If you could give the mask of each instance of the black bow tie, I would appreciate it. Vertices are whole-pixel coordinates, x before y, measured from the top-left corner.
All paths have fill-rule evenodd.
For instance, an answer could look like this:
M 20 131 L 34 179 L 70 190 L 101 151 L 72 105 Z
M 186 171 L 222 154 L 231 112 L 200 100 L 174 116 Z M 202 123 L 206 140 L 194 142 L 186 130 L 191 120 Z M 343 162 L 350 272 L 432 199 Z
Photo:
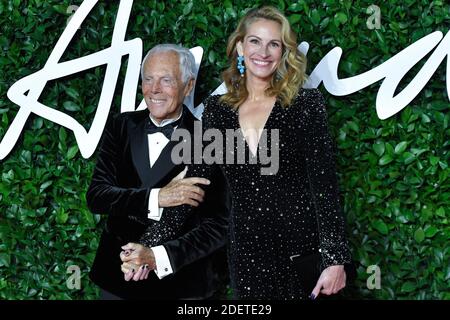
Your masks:
M 170 141 L 171 137 L 171 136 L 175 128 L 176 127 L 180 124 L 182 117 L 179 117 L 181 118 L 171 123 L 161 127 L 156 126 L 151 120 L 150 118 L 147 119 L 146 126 L 146 132 L 147 134 L 151 134 L 159 132 L 163 133 Z

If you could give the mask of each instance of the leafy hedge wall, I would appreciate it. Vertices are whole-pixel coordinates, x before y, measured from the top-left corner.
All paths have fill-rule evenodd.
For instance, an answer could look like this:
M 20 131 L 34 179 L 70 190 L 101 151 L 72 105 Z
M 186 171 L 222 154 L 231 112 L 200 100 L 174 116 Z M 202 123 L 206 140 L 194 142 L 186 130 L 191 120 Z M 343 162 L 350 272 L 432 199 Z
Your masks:
M 449 170 L 448 166 L 449 102 L 445 90 L 445 68 L 443 63 L 422 92 L 401 112 L 387 120 L 377 119 L 374 105 L 379 83 L 346 97 L 332 97 L 328 95 L 330 124 L 339 149 L 339 171 L 343 201 L 354 258 L 360 263 L 358 282 L 347 294 L 351 298 L 376 299 L 450 299 L 449 229 Z M 95 254 L 104 219 L 89 212 L 86 206 L 85 195 L 96 157 L 86 160 L 80 156 L 72 132 L 33 115 L 28 122 L 21 139 L 8 158 L 0 162 L 0 299 L 95 299 L 99 291 L 86 277 Z M 309 70 L 333 47 L 340 46 L 344 52 L 339 68 L 339 77 L 348 77 L 372 69 L 421 37 L 437 30 L 447 33 L 450 25 L 450 7 L 447 1 L 409 0 L 379 1 L 279 1 L 264 2 L 277 6 L 288 15 L 300 39 L 310 43 Z M 180 43 L 189 47 L 200 45 L 205 51 L 196 92 L 196 100 L 200 101 L 220 83 L 220 73 L 227 64 L 225 57 L 226 40 L 247 8 L 262 5 L 264 1 L 212 1 L 208 0 L 154 1 L 135 0 L 127 32 L 127 39 L 143 38 L 145 52 L 157 43 L 168 42 Z M 63 30 L 70 15 L 69 5 L 80 5 L 81 1 L 4 0 L 0 4 L 0 115 L 1 119 L 0 138 L 4 135 L 19 108 L 6 98 L 7 89 L 17 80 L 43 67 L 49 54 Z M 40 99 L 45 104 L 66 112 L 89 127 L 96 108 L 104 74 L 104 66 L 80 74 L 48 83 Z M 64 60 L 88 54 L 109 46 L 119 1 L 99 1 L 64 55 Z M 371 30 L 366 27 L 367 9 L 373 3 L 381 8 L 381 30 Z M 368 290 L 366 267 L 377 264 L 381 271 L 381 289 Z M 81 289 L 68 289 L 66 283 L 69 265 L 79 265 L 82 276 Z M 419 69 L 420 64 L 408 73 L 400 87 L 406 86 Z M 111 113 L 119 112 L 120 99 L 117 95 Z

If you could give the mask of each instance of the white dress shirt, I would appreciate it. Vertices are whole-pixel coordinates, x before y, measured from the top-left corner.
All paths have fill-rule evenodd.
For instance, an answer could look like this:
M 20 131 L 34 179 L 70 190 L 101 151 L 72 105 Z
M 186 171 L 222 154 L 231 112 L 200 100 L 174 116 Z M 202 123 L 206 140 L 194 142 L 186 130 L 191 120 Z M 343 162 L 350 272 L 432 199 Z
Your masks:
M 148 145 L 150 168 L 154 165 L 164 148 L 170 141 L 165 135 L 160 132 L 157 132 L 152 134 L 148 134 Z M 159 279 L 161 279 L 173 272 L 167 252 L 163 245 L 151 248 L 155 256 L 156 268 L 155 272 Z M 159 221 L 161 217 L 163 209 L 159 207 L 158 200 L 160 188 L 155 188 L 151 190 L 148 203 L 148 218 Z M 182 113 L 175 119 L 165 119 L 158 124 L 149 114 L 150 119 L 156 127 L 161 127 L 174 122 L 181 118 L 182 114 Z

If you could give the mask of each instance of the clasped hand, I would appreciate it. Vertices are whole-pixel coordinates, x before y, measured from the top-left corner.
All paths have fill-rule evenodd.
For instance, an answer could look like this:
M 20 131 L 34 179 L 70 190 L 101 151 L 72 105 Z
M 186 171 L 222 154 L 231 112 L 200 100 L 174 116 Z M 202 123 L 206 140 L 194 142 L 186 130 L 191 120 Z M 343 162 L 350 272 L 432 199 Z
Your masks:
M 154 253 L 151 249 L 139 244 L 135 243 L 129 243 L 126 245 L 121 247 L 123 251 L 120 254 L 120 258 L 122 262 L 121 269 L 124 274 L 125 281 L 135 280 L 134 281 L 147 279 L 150 272 L 151 271 L 156 269 L 156 265 Z

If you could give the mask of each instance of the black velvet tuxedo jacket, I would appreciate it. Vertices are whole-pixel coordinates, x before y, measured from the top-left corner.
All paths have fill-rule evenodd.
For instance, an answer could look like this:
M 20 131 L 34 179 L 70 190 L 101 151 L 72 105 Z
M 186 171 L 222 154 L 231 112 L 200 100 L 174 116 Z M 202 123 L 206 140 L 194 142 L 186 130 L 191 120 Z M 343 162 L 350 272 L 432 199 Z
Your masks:
M 101 237 L 96 257 L 90 273 L 91 279 L 100 287 L 120 297 L 127 299 L 168 299 L 205 298 L 213 294 L 217 283 L 217 275 L 214 271 L 213 264 L 214 251 L 226 243 L 228 227 L 228 217 L 230 209 L 230 199 L 222 172 L 218 171 L 207 188 L 201 187 L 206 191 L 205 200 L 189 218 L 177 238 L 163 243 L 169 257 L 174 273 L 159 280 L 154 272 L 150 272 L 148 280 L 126 282 L 120 268 L 121 262 L 119 256 L 122 246 L 130 242 L 138 242 L 148 223 L 159 223 L 147 218 L 148 200 L 151 189 L 164 187 L 173 178 L 184 169 L 185 165 L 174 165 L 171 160 L 171 151 L 177 142 L 170 141 L 164 149 L 155 164 L 150 168 L 147 136 L 144 126 L 149 117 L 149 110 L 144 110 L 119 114 L 109 119 L 103 137 L 91 183 L 86 194 L 88 206 L 93 213 L 108 215 L 105 229 Z M 178 128 L 188 129 L 192 134 L 195 119 L 187 108 L 183 107 L 183 118 Z

